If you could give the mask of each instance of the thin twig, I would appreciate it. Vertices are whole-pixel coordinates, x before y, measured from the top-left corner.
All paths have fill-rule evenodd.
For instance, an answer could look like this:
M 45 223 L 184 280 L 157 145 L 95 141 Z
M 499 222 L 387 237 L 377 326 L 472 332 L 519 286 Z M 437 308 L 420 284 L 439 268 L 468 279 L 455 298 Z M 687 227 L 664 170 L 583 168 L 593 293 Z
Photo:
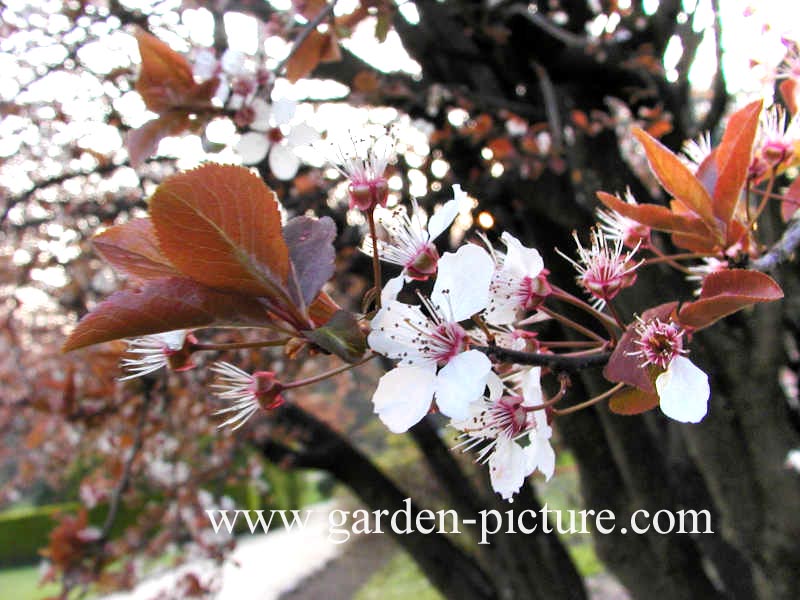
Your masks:
M 306 24 L 295 40 L 291 50 L 287 56 L 279 63 L 275 70 L 275 75 L 280 75 L 286 67 L 288 63 L 312 32 L 329 16 L 333 13 L 337 0 L 333 0 L 329 4 L 324 7 L 313 19 Z
M 749 268 L 760 271 L 771 271 L 780 265 L 790 260 L 800 245 L 800 220 L 796 220 L 785 230 L 781 239 L 777 242 L 762 256 L 749 264 Z

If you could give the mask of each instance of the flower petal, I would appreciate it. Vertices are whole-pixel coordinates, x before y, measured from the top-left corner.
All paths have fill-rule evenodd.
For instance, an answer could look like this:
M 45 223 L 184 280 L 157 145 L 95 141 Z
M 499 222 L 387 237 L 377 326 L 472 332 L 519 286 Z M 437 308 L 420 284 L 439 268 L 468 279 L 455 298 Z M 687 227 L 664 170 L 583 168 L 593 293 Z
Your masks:
M 187 334 L 187 330 L 176 330 L 159 334 L 155 334 L 153 337 L 158 339 L 165 344 L 166 347 L 171 350 L 182 350 Z
M 530 474 L 537 469 L 545 476 L 546 480 L 550 479 L 554 473 L 555 465 L 555 453 L 548 438 L 546 438 L 538 432 L 534 432 L 530 437 L 530 444 L 524 449 L 526 456 L 526 474 Z
M 273 102 L 273 119 L 275 124 L 282 125 L 289 123 L 294 116 L 298 104 L 293 100 L 286 98 L 282 98 Z
M 287 141 L 288 145 L 294 147 L 308 145 L 313 143 L 318 140 L 320 136 L 316 129 L 305 123 L 299 123 L 291 129 L 287 137 Z
M 368 344 L 373 350 L 390 358 L 399 360 L 401 366 L 423 366 L 435 370 L 436 364 L 434 359 L 424 359 L 419 352 L 418 345 L 419 330 L 428 328 L 430 324 L 427 318 L 418 307 L 395 301 L 385 303 L 372 320 L 371 325 L 372 330 L 368 336 Z
M 663 413 L 667 416 L 680 422 L 697 423 L 701 421 L 707 413 L 710 390 L 707 375 L 687 358 L 680 355 L 671 361 L 666 371 L 660 374 L 656 379 L 655 384 L 660 400 L 660 406 Z
M 429 410 L 436 383 L 436 376 L 433 370 L 416 367 L 400 367 L 390 371 L 381 377 L 373 397 L 375 411 L 383 423 L 394 433 L 403 433 L 423 418 Z
M 544 267 L 543 260 L 539 252 L 535 249 L 528 248 L 522 245 L 518 239 L 507 232 L 504 232 L 501 237 L 502 241 L 507 245 L 507 253 L 504 261 L 502 270 L 514 275 L 520 279 L 526 277 L 536 278 L 540 273 Z
M 431 216 L 428 222 L 428 240 L 432 241 L 439 237 L 444 231 L 448 229 L 458 214 L 459 209 L 457 200 L 450 200 Z
M 465 419 L 470 415 L 469 408 L 471 403 L 483 396 L 491 368 L 491 362 L 486 355 L 476 350 L 471 350 L 454 356 L 438 373 L 436 385 L 436 402 L 441 412 L 452 419 Z
M 242 135 L 236 146 L 236 151 L 241 157 L 243 163 L 249 165 L 260 163 L 267 155 L 269 148 L 269 141 L 263 133 L 255 132 L 249 132 Z
M 396 301 L 398 295 L 403 287 L 405 278 L 402 274 L 387 281 L 381 292 L 381 305 L 383 306 L 388 304 L 393 301 Z
M 523 449 L 514 441 L 506 437 L 502 437 L 497 439 L 497 445 L 489 461 L 490 476 L 492 487 L 504 500 L 511 500 L 512 496 L 520 490 L 528 473 L 527 466 L 527 458 Z
M 482 248 L 473 244 L 463 245 L 456 253 L 446 253 L 439 259 L 437 279 L 431 295 L 432 302 L 442 310 L 444 314 L 454 322 L 465 320 L 484 309 L 488 303 L 489 287 L 494 269 L 494 262 L 489 254 Z
M 275 144 L 269 155 L 269 165 L 272 172 L 278 179 L 285 180 L 291 180 L 296 174 L 300 165 L 300 159 L 296 156 L 291 148 L 284 144 Z
M 272 128 L 271 122 L 272 110 L 272 106 L 262 99 L 260 98 L 255 98 L 250 105 L 254 112 L 254 118 L 250 125 L 251 129 L 258 131 L 266 132 Z
M 523 399 L 522 406 L 535 406 L 543 403 L 543 395 L 541 385 L 541 367 L 537 366 L 530 368 L 523 376 L 521 384 Z M 543 411 L 535 411 L 538 412 L 545 412 Z

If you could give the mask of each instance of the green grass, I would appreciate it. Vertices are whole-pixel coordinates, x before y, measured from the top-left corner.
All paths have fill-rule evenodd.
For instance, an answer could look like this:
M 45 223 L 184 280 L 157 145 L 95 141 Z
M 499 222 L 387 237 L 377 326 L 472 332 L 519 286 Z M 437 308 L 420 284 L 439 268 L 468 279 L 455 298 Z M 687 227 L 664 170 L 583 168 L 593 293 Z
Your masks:
M 399 551 L 385 566 L 372 575 L 356 594 L 353 600 L 405 600 L 410 597 L 419 600 L 443 600 L 443 598 L 429 582 L 413 560 L 404 551 Z
M 41 575 L 38 566 L 24 566 L 22 567 L 4 569 L 0 570 L 0 593 L 3 598 L 18 600 L 40 600 L 58 594 L 59 586 L 55 584 L 38 585 Z

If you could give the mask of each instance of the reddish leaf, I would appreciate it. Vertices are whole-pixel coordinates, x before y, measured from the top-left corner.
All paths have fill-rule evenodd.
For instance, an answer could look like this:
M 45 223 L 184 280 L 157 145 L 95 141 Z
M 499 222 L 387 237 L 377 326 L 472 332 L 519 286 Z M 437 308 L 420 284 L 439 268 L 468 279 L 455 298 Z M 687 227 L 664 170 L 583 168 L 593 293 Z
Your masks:
M 289 270 L 288 250 L 281 234 L 281 220 L 275 195 L 259 178 L 243 167 L 206 164 L 194 170 L 168 177 L 157 189 L 150 201 L 150 213 L 162 251 L 177 269 L 190 278 L 211 287 L 232 292 L 288 301 L 285 286 Z
M 673 233 L 671 236 L 672 241 L 675 246 L 692 252 L 703 253 L 712 253 L 720 246 L 709 236 L 700 236 L 685 234 Z
M 610 194 L 603 192 L 597 192 L 598 199 L 606 206 L 622 215 L 655 229 L 663 231 L 697 236 L 703 238 L 708 238 L 710 232 L 703 221 L 690 215 L 677 214 L 666 207 L 652 204 L 645 204 L 635 205 L 629 204 Z
M 353 363 L 359 360 L 366 351 L 366 337 L 352 313 L 344 310 L 338 310 L 326 324 L 313 330 L 303 332 L 304 337 L 322 348 L 348 362 Z
M 785 222 L 792 218 L 800 206 L 800 177 L 797 177 L 789 187 L 785 195 L 785 199 L 781 204 L 781 216 Z
M 714 154 L 718 175 L 713 195 L 713 205 L 714 215 L 726 226 L 732 219 L 746 180 L 752 156 L 752 148 L 758 127 L 763 101 L 759 100 L 751 103 L 731 116 L 720 144 Z
M 254 298 L 216 291 L 189 279 L 166 278 L 147 281 L 141 289 L 128 289 L 115 292 L 81 320 L 66 341 L 62 349 L 65 352 L 95 344 L 122 338 L 146 335 L 174 330 L 212 326 L 262 326 L 271 322 L 266 309 Z
M 323 291 L 317 297 L 311 304 L 308 309 L 310 317 L 315 326 L 319 326 L 323 325 L 329 321 L 341 308 L 328 294 Z
M 165 113 L 183 99 L 191 95 L 197 85 L 194 80 L 191 67 L 185 57 L 173 50 L 165 43 L 148 33 L 140 30 L 136 35 L 142 62 L 141 70 L 135 88 L 141 95 L 148 109 L 159 114 Z
M 712 210 L 712 199 L 701 183 L 681 160 L 668 149 L 641 129 L 633 128 L 633 135 L 642 143 L 652 170 L 661 184 L 667 191 L 685 204 L 706 223 L 711 231 L 719 231 Z
M 797 80 L 790 78 L 786 78 L 779 86 L 779 90 L 786 106 L 790 116 L 795 116 L 798 112 L 798 84 Z
M 149 121 L 140 127 L 129 132 L 126 137 L 126 146 L 128 151 L 130 163 L 133 168 L 137 168 L 143 164 L 146 159 L 155 153 L 161 140 L 166 137 L 180 134 L 190 128 L 192 122 L 189 118 L 189 114 L 183 111 L 171 111 L 161 117 Z
M 311 73 L 320 62 L 333 62 L 339 60 L 341 56 L 337 41 L 331 32 L 321 33 L 315 29 L 308 36 L 292 53 L 286 65 L 286 76 L 292 84 Z
M 682 324 L 698 329 L 706 327 L 720 319 L 752 304 L 777 300 L 784 296 L 780 287 L 772 278 L 761 272 L 739 269 L 731 269 L 710 274 L 705 278 L 699 300 L 683 305 L 679 313 L 679 319 Z
M 637 388 L 626 388 L 613 395 L 609 402 L 609 409 L 616 414 L 627 415 L 634 415 L 646 412 L 654 408 L 659 405 L 659 399 L 657 394 L 645 392 Z
M 633 343 L 639 338 L 632 323 L 620 339 L 603 372 L 604 377 L 608 380 L 614 382 L 622 382 L 648 393 L 656 393 L 648 370 L 641 367 L 642 358 L 630 354 L 639 351 L 639 346 Z M 640 317 L 645 321 L 655 318 L 668 321 L 679 302 L 669 302 L 647 310 Z
M 94 246 L 104 259 L 108 262 L 117 270 L 129 276 L 139 280 L 147 280 L 168 277 L 180 277 L 181 275 L 170 263 L 168 259 L 161 253 L 151 220 L 147 218 L 133 220 L 121 225 L 114 226 L 95 236 L 93 240 Z
M 332 219 L 325 217 L 319 219 L 303 216 L 290 219 L 283 228 L 283 236 L 288 247 L 296 278 L 302 294 L 303 304 L 308 305 L 313 301 L 324 284 L 333 276 L 334 270 L 335 251 L 333 245 L 333 241 L 336 235 L 336 226 Z

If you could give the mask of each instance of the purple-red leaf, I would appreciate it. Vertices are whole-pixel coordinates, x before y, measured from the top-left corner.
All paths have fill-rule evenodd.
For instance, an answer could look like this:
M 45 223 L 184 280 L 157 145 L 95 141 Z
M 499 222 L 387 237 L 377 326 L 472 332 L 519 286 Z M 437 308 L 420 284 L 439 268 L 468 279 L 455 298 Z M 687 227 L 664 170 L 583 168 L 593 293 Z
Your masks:
M 300 216 L 289 220 L 283 228 L 283 234 L 298 283 L 302 294 L 303 301 L 307 306 L 313 301 L 324 284 L 332 277 L 334 272 L 335 250 L 333 246 L 333 241 L 336 235 L 336 226 L 332 219 L 328 217 L 317 219 L 305 216 Z
M 709 230 L 702 220 L 690 214 L 682 214 L 674 212 L 667 207 L 651 204 L 629 204 L 610 194 L 601 191 L 596 193 L 600 201 L 606 206 L 624 216 L 655 229 L 662 231 L 708 238 Z
M 140 218 L 110 228 L 97 235 L 93 239 L 93 244 L 102 257 L 116 269 L 129 276 L 139 280 L 147 280 L 168 277 L 180 277 L 181 275 L 161 252 L 151 220 L 147 218 Z
M 705 278 L 699 300 L 683 305 L 679 313 L 679 319 L 682 324 L 697 329 L 701 329 L 728 315 L 753 304 L 777 300 L 783 297 L 783 293 L 779 285 L 766 274 L 756 271 L 737 269 L 731 269 L 710 274 Z
M 65 342 L 63 351 L 70 351 L 90 345 L 122 338 L 146 335 L 174 330 L 212 326 L 262 326 L 271 322 L 267 311 L 255 298 L 216 291 L 189 279 L 175 278 L 149 280 L 141 289 L 128 289 L 115 292 L 81 320 Z
M 713 214 L 726 226 L 732 219 L 746 181 L 751 160 L 753 144 L 758 127 L 763 101 L 759 100 L 751 103 L 735 113 L 730 117 L 720 144 L 713 153 L 718 175 L 713 195 Z
M 194 170 L 171 176 L 159 186 L 150 201 L 150 213 L 162 251 L 177 269 L 187 276 L 208 286 L 236 293 L 265 297 L 288 304 L 286 285 L 290 265 L 287 247 L 281 234 L 281 220 L 275 195 L 259 178 L 243 167 L 206 164 Z
M 604 377 L 611 382 L 622 382 L 648 393 L 655 393 L 655 389 L 648 369 L 642 367 L 642 358 L 631 354 L 639 351 L 640 347 L 634 342 L 638 340 L 638 335 L 635 330 L 635 324 L 631 324 L 620 339 L 609 360 L 603 372 Z M 644 311 L 641 317 L 645 322 L 655 318 L 668 322 L 679 302 L 669 302 Z
M 180 111 L 171 111 L 160 117 L 147 122 L 139 128 L 131 130 L 126 137 L 126 147 L 128 151 L 130 163 L 133 168 L 138 168 L 156 151 L 161 140 L 166 137 L 180 134 L 188 129 L 192 123 L 187 112 Z
M 712 198 L 702 184 L 682 161 L 668 149 L 641 129 L 635 128 L 632 133 L 642 144 L 653 172 L 663 187 L 673 196 L 682 202 L 701 218 L 711 231 L 719 235 L 718 225 L 712 210 Z
M 654 408 L 659 405 L 659 399 L 657 394 L 653 393 L 649 393 L 637 388 L 625 388 L 612 396 L 609 402 L 609 409 L 616 414 L 627 415 L 634 415 L 644 413 Z

